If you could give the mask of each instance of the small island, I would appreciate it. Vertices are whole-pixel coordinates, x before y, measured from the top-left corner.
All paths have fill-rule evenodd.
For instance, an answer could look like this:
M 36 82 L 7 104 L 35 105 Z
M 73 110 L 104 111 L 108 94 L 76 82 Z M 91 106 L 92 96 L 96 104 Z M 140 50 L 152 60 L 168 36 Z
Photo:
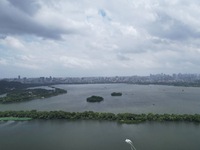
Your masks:
M 120 92 L 115 92 L 111 93 L 111 96 L 122 96 L 122 93 Z
M 100 102 L 104 100 L 103 97 L 97 96 L 92 96 L 87 98 L 87 102 Z

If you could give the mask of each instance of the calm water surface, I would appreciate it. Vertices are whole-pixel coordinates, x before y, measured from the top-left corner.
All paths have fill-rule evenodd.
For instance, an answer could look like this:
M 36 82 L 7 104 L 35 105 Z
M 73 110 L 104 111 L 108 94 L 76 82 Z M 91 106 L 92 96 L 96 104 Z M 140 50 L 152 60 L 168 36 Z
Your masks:
M 115 122 L 83 121 L 48 120 L 50 121 L 33 120 L 35 121 L 30 121 L 18 122 L 14 121 L 0 122 L 0 150 L 130 150 L 130 146 L 124 142 L 126 138 L 132 139 L 137 150 L 200 150 L 200 124 L 186 123 L 183 122 L 179 123 L 172 122 L 168 123 L 149 122 L 138 124 L 133 124 L 129 125 L 123 124 L 119 124 Z M 189 114 L 200 113 L 200 88 L 188 87 L 159 86 L 151 85 L 114 84 L 89 84 L 87 85 L 59 85 L 55 86 L 68 90 L 67 94 L 57 96 L 51 98 L 34 100 L 26 102 L 10 104 L 0 104 L 0 111 L 9 110 L 33 110 L 31 109 L 44 110 L 85 111 L 87 110 L 118 113 L 122 112 L 145 113 L 153 112 L 154 113 L 172 113 Z M 92 95 L 98 95 L 104 97 L 104 101 L 100 103 L 87 103 L 86 98 Z M 113 97 L 109 95 L 113 92 L 121 92 L 124 94 L 120 97 Z
M 46 121 L 42 121 L 34 120 L 36 121 L 24 122 L 15 122 L 9 121 L 0 123 L 0 149 L 3 150 L 130 150 L 130 146 L 124 142 L 126 138 L 130 139 L 134 142 L 134 146 L 139 150 L 189 150 L 199 150 L 200 146 L 200 126 L 192 123 L 147 123 L 132 125 L 118 124 L 114 122 L 83 121 L 76 121 L 72 122 L 57 120 Z
M 104 112 L 112 112 L 117 113 L 124 112 L 143 113 L 147 113 L 151 112 L 156 113 L 180 113 L 182 114 L 187 113 L 189 114 L 200 113 L 200 88 L 190 87 L 177 87 L 171 86 L 149 85 L 144 85 L 122 84 L 87 84 L 83 85 L 59 85 L 55 86 L 68 90 L 67 94 L 57 96 L 49 98 L 43 99 L 34 100 L 26 102 L 10 104 L 0 104 L 0 110 L 30 110 L 34 109 L 41 110 L 53 110 L 76 111 L 86 111 L 88 110 Z M 87 103 L 86 98 L 93 95 L 98 95 L 104 97 L 104 101 L 100 103 Z M 120 97 L 112 97 L 110 94 L 113 92 L 121 92 L 124 94 Z

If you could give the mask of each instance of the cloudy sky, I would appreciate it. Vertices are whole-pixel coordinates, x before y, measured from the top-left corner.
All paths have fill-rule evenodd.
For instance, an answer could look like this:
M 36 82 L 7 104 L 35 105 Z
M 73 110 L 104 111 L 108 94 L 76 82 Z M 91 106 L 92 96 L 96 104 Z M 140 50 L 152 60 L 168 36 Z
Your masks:
M 16 77 L 19 75 L 29 77 L 52 76 L 56 77 L 85 76 L 146 75 L 158 73 L 165 73 L 169 74 L 176 73 L 200 73 L 200 0 L 175 0 L 171 1 L 167 0 L 109 0 L 0 0 L 0 78 L 11 77 Z

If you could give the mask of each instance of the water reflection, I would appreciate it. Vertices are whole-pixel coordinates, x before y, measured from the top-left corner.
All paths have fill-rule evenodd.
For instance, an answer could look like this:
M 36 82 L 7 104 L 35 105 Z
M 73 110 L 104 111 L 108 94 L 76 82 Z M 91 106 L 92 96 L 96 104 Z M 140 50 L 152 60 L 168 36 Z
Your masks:
M 200 113 L 200 99 L 199 101 L 200 93 L 200 88 L 188 87 L 184 87 L 184 92 L 182 91 L 183 87 L 164 86 L 156 85 L 144 85 L 122 84 L 88 84 L 84 85 L 56 85 L 56 87 L 64 89 L 68 91 L 66 94 L 44 99 L 39 99 L 25 102 L 10 104 L 0 104 L 1 110 L 31 110 L 35 109 L 40 110 L 45 110 L 49 111 L 54 110 L 60 110 L 73 112 L 73 111 L 77 112 L 90 111 L 106 112 L 121 113 L 127 112 L 138 113 L 150 113 L 148 112 L 157 113 L 170 113 L 191 114 Z M 95 103 L 93 104 L 86 102 L 86 98 L 92 95 L 98 95 L 103 97 L 104 101 L 100 103 Z M 119 97 L 113 97 L 109 94 L 116 91 L 122 92 L 123 95 Z
M 0 145 L 2 150 L 33 150 L 37 149 L 46 150 L 67 150 L 65 149 L 74 150 L 86 149 L 89 150 L 112 150 L 128 150 L 127 143 L 124 142 L 124 139 L 134 139 L 134 146 L 138 149 L 147 150 L 151 149 L 156 150 L 160 150 L 179 149 L 184 150 L 193 149 L 191 150 L 199 149 L 200 145 L 199 141 L 200 137 L 200 125 L 196 125 L 192 123 L 147 123 L 127 125 L 128 124 L 118 124 L 114 122 L 98 121 L 75 121 L 53 120 L 46 121 L 34 120 L 35 121 L 23 122 L 16 122 L 16 124 L 10 126 L 7 122 L 0 123 Z

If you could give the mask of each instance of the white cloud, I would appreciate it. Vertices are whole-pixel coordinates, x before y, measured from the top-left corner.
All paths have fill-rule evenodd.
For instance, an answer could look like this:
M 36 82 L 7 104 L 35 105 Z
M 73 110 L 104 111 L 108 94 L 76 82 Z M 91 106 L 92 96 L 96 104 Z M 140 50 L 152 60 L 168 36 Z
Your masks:
M 200 59 L 199 61 L 200 49 L 199 51 L 200 43 L 200 30 L 199 11 L 200 2 L 196 0 L 187 1 L 183 0 L 170 1 L 162 0 L 145 0 L 137 1 L 129 0 L 125 1 L 117 0 L 109 0 L 111 1 L 101 0 L 94 1 L 86 0 L 78 1 L 52 0 L 44 1 L 38 0 L 28 3 L 16 2 L 12 0 L 2 0 L 0 3 L 0 66 L 7 66 L 7 73 L 14 67 L 18 69 L 20 74 L 27 74 L 27 72 L 35 72 L 31 74 L 37 75 L 37 69 L 39 75 L 53 75 L 66 76 L 66 72 L 73 76 L 92 75 L 90 74 L 101 75 L 126 75 L 156 73 L 164 72 L 165 73 L 171 73 L 179 71 L 184 72 L 195 72 L 199 73 Z
M 4 65 L 2 66 L 7 65 L 7 63 L 6 59 L 4 59 L 0 58 L 0 65 Z
M 80 69 L 89 69 L 91 68 L 92 70 L 93 66 L 92 62 L 86 59 L 84 59 L 73 57 L 61 56 L 59 60 L 61 64 L 68 68 L 72 68 L 76 67 L 74 68 L 78 67 Z
M 9 36 L 8 36 L 3 40 L 1 41 L 1 45 L 2 44 L 5 46 L 12 47 L 10 48 L 21 50 L 25 48 L 23 44 L 20 40 L 15 37 L 11 36 L 13 37 Z

